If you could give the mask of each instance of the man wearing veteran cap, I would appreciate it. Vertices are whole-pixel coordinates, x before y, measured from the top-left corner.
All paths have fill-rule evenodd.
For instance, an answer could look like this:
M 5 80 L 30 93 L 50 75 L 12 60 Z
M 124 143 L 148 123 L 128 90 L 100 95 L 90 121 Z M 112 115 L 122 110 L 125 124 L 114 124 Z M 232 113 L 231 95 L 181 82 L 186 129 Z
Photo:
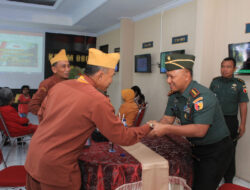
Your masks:
M 64 49 L 62 49 L 62 50 L 51 59 L 50 58 L 51 68 L 54 74 L 50 77 L 46 79 L 40 83 L 39 88 L 35 94 L 33 95 L 32 99 L 29 104 L 29 111 L 36 115 L 37 115 L 43 101 L 47 95 L 49 90 L 56 84 L 64 80 L 68 79 L 70 70 L 70 65 Z
M 134 127 L 128 128 L 124 127 L 119 118 L 115 115 L 115 111 L 108 98 L 103 94 L 111 83 L 115 71 L 115 67 L 119 60 L 120 56 L 118 53 L 114 53 L 106 54 L 96 49 L 90 48 L 87 65 L 85 71 L 85 75 L 73 80 L 64 81 L 59 83 L 50 90 L 43 104 L 46 104 L 42 114 L 43 118 L 35 135 L 33 136 L 29 146 L 25 167 L 27 171 L 27 190 L 36 190 L 41 188 L 43 190 L 79 190 L 81 185 L 81 175 L 78 163 L 78 159 L 84 146 L 86 141 L 96 128 L 107 138 L 114 143 L 122 145 L 130 145 L 134 144 L 151 131 L 149 125 L 145 125 L 141 127 Z
M 159 122 L 153 121 L 147 122 L 155 129 L 151 131 L 151 136 L 161 136 L 171 134 L 187 137 L 192 146 L 192 152 L 194 159 L 194 173 L 193 190 L 215 190 L 223 176 L 230 161 L 230 157 L 232 153 L 232 141 L 229 136 L 229 132 L 225 123 L 222 112 L 217 99 L 211 91 L 205 87 L 192 80 L 192 69 L 194 62 L 194 56 L 190 55 L 174 54 L 166 57 L 165 67 L 166 65 L 167 82 L 170 86 L 171 91 L 170 92 L 165 114 Z M 180 120 L 180 125 L 173 124 L 176 118 Z

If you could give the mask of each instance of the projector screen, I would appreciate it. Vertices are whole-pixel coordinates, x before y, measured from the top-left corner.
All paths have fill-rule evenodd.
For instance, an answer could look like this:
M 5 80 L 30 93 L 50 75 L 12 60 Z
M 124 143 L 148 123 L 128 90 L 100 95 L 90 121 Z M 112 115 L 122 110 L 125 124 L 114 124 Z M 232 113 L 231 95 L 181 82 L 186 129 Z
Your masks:
M 44 78 L 44 34 L 38 33 L 29 33 L 6 31 L 0 31 L 0 87 L 8 87 L 16 89 L 20 89 L 22 85 L 29 85 L 33 89 L 37 89 L 39 84 Z

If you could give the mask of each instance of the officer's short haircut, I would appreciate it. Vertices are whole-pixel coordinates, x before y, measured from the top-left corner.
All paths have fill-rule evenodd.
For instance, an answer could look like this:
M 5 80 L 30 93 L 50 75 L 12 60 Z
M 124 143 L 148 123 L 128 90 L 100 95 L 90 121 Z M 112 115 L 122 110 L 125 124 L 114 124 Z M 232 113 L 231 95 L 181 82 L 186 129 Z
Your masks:
M 189 69 L 186 69 L 190 72 L 191 76 L 193 76 L 193 70 Z
M 87 64 L 84 72 L 87 76 L 91 76 L 98 72 L 98 71 L 102 70 L 106 73 L 108 69 L 103 67 L 93 65 L 89 65 Z
M 236 60 L 235 59 L 231 57 L 226 57 L 228 58 L 224 58 L 221 64 L 225 61 L 232 61 L 235 68 L 236 66 Z
M 189 69 L 184 69 L 190 73 L 191 77 L 193 77 L 193 70 Z

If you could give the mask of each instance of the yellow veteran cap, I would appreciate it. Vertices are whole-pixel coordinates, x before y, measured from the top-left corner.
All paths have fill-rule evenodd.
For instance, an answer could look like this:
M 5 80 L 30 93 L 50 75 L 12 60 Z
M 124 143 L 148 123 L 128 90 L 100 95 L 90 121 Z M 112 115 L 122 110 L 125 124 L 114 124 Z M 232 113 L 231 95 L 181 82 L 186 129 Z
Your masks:
M 57 54 L 52 58 L 50 60 L 51 65 L 52 65 L 57 62 L 60 61 L 68 61 L 68 58 L 67 58 L 65 49 L 61 49 L 63 50 L 60 50 L 58 54 Z
M 89 51 L 88 61 L 87 64 L 90 65 L 98 66 L 103 67 L 114 69 L 115 69 L 116 66 L 120 58 L 120 54 L 118 53 L 104 53 L 101 51 L 94 48 L 90 48 Z
M 173 54 L 169 55 L 166 55 L 165 61 L 165 67 L 167 71 L 177 70 L 178 69 L 182 69 L 186 68 L 187 69 L 192 70 L 193 64 L 194 64 L 195 56 L 191 55 L 183 54 Z

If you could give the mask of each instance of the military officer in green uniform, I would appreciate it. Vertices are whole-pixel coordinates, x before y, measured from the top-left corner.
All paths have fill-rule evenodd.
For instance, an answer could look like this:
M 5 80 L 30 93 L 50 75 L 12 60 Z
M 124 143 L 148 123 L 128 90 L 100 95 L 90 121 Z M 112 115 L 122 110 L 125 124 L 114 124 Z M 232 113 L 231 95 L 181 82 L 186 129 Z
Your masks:
M 210 88 L 216 95 L 218 99 L 222 109 L 224 116 L 225 120 L 230 131 L 234 146 L 232 160 L 230 165 L 224 176 L 224 178 L 226 183 L 232 183 L 235 175 L 235 150 L 238 138 L 239 138 L 244 134 L 245 130 L 246 119 L 247 113 L 247 102 L 249 101 L 246 86 L 244 81 L 238 78 L 235 78 L 233 74 L 236 68 L 236 61 L 232 58 L 225 58 L 221 64 L 221 76 L 214 78 L 211 83 Z M 240 107 L 240 125 L 237 117 L 238 111 L 238 107 Z
M 170 92 L 165 114 L 159 122 L 153 121 L 147 122 L 154 128 L 151 132 L 150 136 L 161 136 L 171 134 L 188 137 L 186 138 L 191 142 L 194 161 L 194 173 L 193 190 L 216 190 L 216 189 L 224 174 L 230 162 L 229 158 L 232 154 L 232 142 L 229 131 L 227 127 L 220 107 L 218 101 L 213 92 L 212 92 L 207 88 L 192 80 L 192 67 L 194 63 L 194 56 L 190 55 L 174 54 L 166 57 L 167 82 L 170 86 L 171 92 Z M 181 121 L 179 125 L 174 123 L 177 117 Z

